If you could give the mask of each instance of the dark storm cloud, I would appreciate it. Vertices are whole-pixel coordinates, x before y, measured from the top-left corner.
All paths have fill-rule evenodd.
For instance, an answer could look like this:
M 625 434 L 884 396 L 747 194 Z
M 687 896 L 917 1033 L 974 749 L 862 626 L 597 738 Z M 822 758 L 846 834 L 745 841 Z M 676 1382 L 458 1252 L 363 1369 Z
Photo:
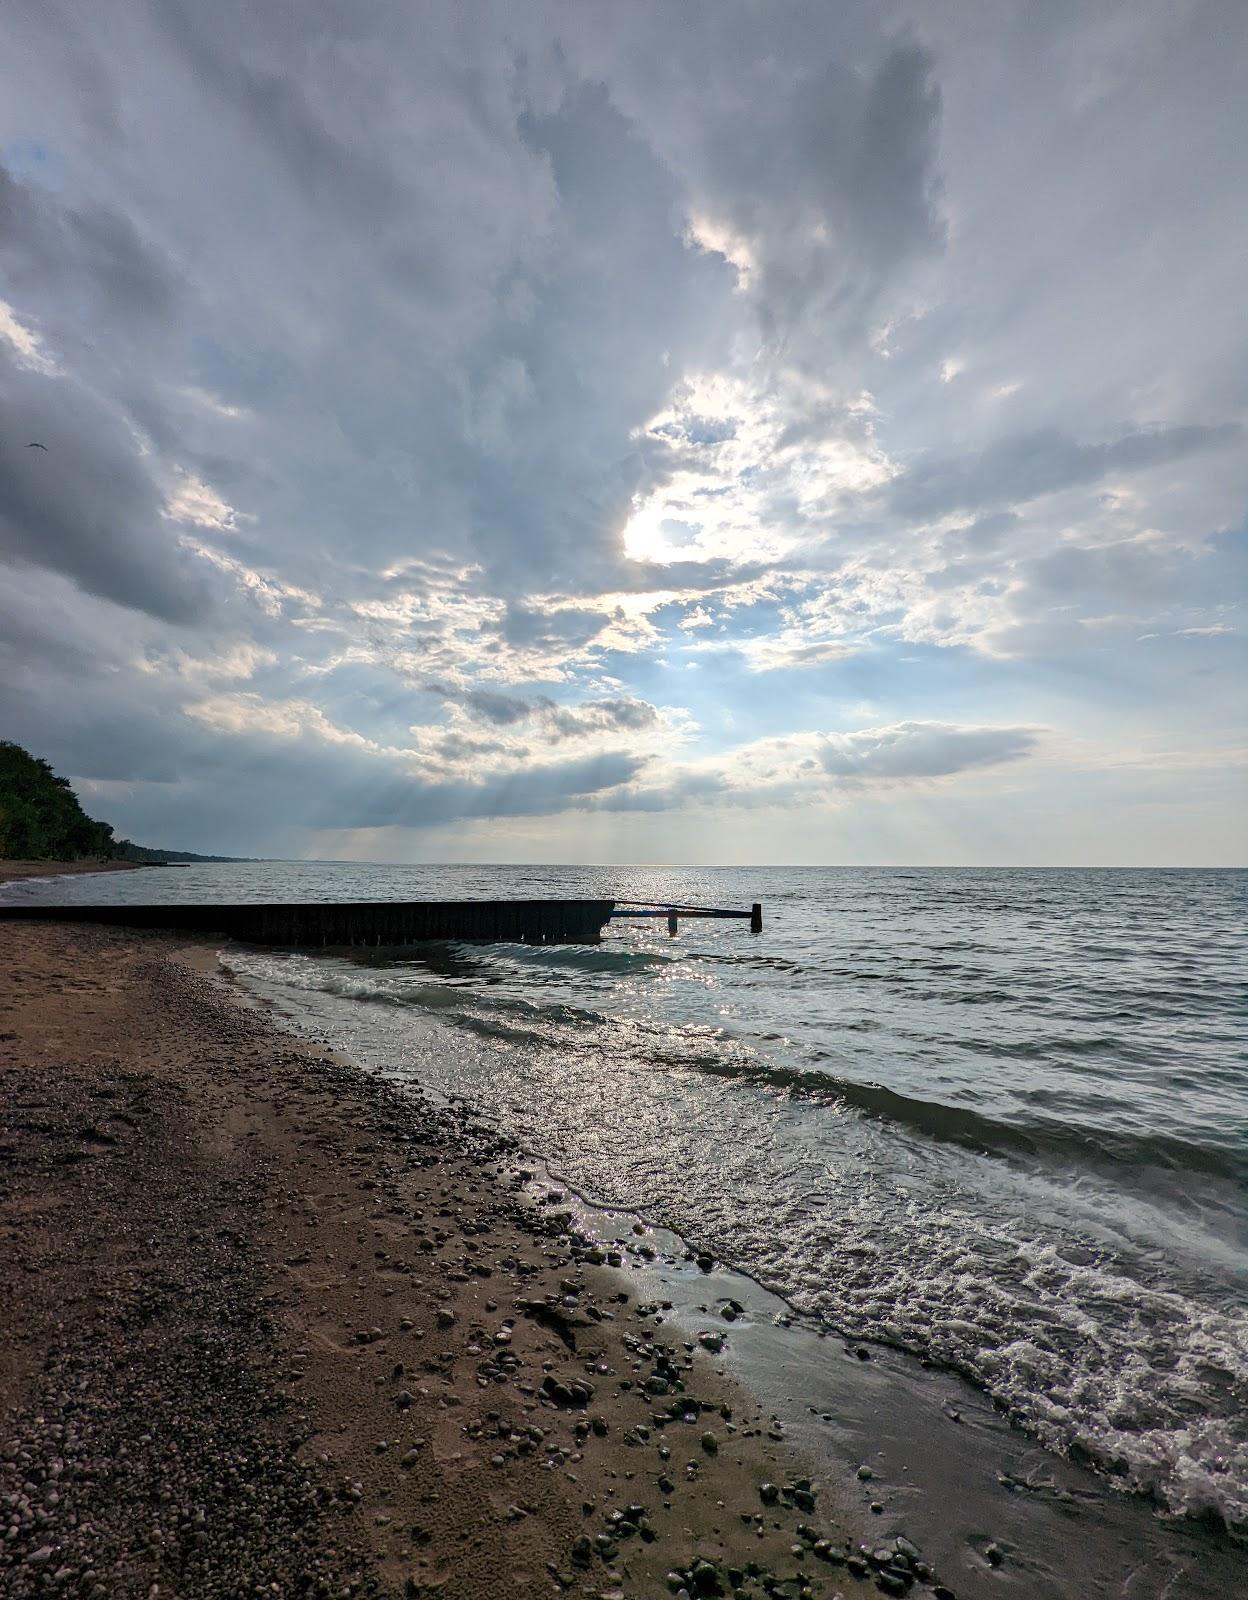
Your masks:
M 945 234 L 937 161 L 941 100 L 934 55 L 916 38 L 864 45 L 861 60 L 802 50 L 801 31 L 820 27 L 813 8 L 797 8 L 788 20 L 795 27 L 769 32 L 763 13 L 743 6 L 724 28 L 723 48 L 702 59 L 703 39 L 696 28 L 673 31 L 668 65 L 645 63 L 641 52 L 615 93 L 630 109 L 636 107 L 666 159 L 689 177 L 698 196 L 693 233 L 709 249 L 723 249 L 743 271 L 743 283 L 767 333 L 790 360 L 817 365 L 843 338 L 861 339 L 873 309 L 900 274 L 941 248 Z M 599 59 L 592 45 L 583 45 L 591 62 Z
M 179 278 L 161 252 L 145 239 L 132 218 L 101 203 L 54 195 L 0 167 L 0 299 L 15 302 L 30 320 L 22 334 L 36 354 L 0 339 L 0 557 L 48 567 L 73 577 L 85 591 L 179 624 L 201 617 L 209 601 L 206 580 L 177 550 L 174 530 L 162 515 L 164 497 L 133 429 L 108 395 L 107 385 L 150 337 L 159 340 L 179 301 Z M 46 351 L 67 349 L 83 368 L 63 371 Z M 46 452 L 26 449 L 31 440 L 46 445 Z M 104 350 L 120 352 L 120 361 L 102 356 Z
M 205 575 L 179 554 L 173 528 L 162 516 L 162 499 L 114 412 L 74 381 L 23 370 L 0 344 L 0 557 L 52 569 L 72 577 L 85 591 L 173 623 L 187 623 L 203 615 L 210 601 Z M 46 446 L 41 450 L 28 448 L 32 440 Z
M 816 308 L 851 314 L 859 333 L 870 309 L 898 269 L 941 244 L 945 232 L 937 208 L 935 152 L 940 103 L 931 53 L 917 44 L 901 44 L 889 52 L 873 76 L 850 76 L 836 67 L 810 76 L 784 114 L 787 137 L 766 146 L 773 163 L 765 182 L 729 202 L 732 219 L 755 244 L 765 265 L 758 295 L 770 322 L 782 331 L 799 315 Z M 720 171 L 724 194 L 732 195 L 735 171 L 725 162 Z
M 177 292 L 177 275 L 151 244 L 142 238 L 132 218 L 91 201 L 76 204 L 60 200 L 16 178 L 0 163 L 0 275 L 8 297 L 55 308 L 59 297 L 88 298 L 93 315 L 106 320 L 161 317 L 171 311 Z

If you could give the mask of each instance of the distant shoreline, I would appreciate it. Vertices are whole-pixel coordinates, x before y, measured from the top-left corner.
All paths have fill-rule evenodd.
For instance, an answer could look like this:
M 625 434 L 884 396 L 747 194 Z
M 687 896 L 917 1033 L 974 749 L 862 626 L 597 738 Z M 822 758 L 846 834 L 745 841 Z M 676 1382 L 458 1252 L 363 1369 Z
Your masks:
M 0 860 L 0 883 L 19 881 L 35 878 L 130 870 L 142 867 L 145 863 L 120 860 L 81 859 L 64 861 L 42 860 L 35 861 L 17 860 Z

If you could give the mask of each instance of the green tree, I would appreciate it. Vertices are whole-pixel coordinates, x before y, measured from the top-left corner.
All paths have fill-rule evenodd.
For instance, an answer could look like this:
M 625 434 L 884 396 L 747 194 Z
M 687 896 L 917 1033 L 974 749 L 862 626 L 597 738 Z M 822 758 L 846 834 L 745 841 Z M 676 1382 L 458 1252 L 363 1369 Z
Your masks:
M 0 741 L 0 857 L 11 859 L 45 859 L 70 860 L 88 857 L 111 857 L 119 852 L 111 826 L 86 816 L 67 779 L 56 775 L 49 764 L 9 741 Z

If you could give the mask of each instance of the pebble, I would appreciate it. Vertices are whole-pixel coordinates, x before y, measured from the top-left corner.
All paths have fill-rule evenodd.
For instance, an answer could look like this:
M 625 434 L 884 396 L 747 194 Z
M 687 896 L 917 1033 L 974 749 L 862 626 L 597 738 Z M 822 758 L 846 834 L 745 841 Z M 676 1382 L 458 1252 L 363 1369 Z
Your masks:
M 191 1284 L 185 1323 L 192 1331 L 210 1324 L 223 1332 L 227 1373 L 207 1384 L 193 1366 L 179 1367 L 176 1349 L 170 1351 L 170 1369 L 166 1375 L 159 1368 L 163 1354 L 156 1355 L 157 1378 L 124 1398 L 127 1417 L 161 1418 L 161 1428 L 144 1433 L 127 1421 L 115 1451 L 103 1455 L 111 1475 L 108 1495 L 117 1491 L 117 1516 L 102 1527 L 81 1516 L 77 1468 L 82 1453 L 67 1450 L 59 1434 L 51 1458 L 45 1438 L 30 1437 L 31 1463 L 22 1464 L 32 1483 L 30 1521 L 20 1523 L 21 1546 L 36 1546 L 24 1559 L 31 1568 L 32 1595 L 50 1595 L 52 1588 L 110 1600 L 112 1595 L 146 1592 L 129 1581 L 133 1569 L 118 1566 L 114 1552 L 132 1538 L 146 1578 L 154 1571 L 161 1576 L 159 1591 L 145 1591 L 159 1600 L 175 1591 L 195 1595 L 197 1600 L 241 1600 L 242 1595 L 305 1594 L 328 1600 L 329 1595 L 349 1596 L 351 1600 L 369 1600 L 379 1594 L 377 1581 L 367 1567 L 344 1557 L 335 1540 L 344 1529 L 348 1540 L 352 1523 L 390 1531 L 407 1541 L 407 1529 L 400 1511 L 418 1487 L 424 1496 L 429 1486 L 423 1477 L 403 1483 L 391 1506 L 383 1507 L 391 1490 L 378 1486 L 395 1481 L 392 1460 L 407 1471 L 425 1459 L 432 1482 L 433 1458 L 418 1447 L 427 1441 L 390 1440 L 389 1453 L 371 1469 L 377 1474 L 366 1482 L 345 1481 L 341 1475 L 351 1458 L 321 1457 L 314 1476 L 305 1472 L 286 1438 L 288 1420 L 297 1435 L 293 1407 L 305 1405 L 312 1411 L 312 1397 L 286 1402 L 292 1411 L 270 1410 L 272 1397 L 262 1384 L 245 1378 L 237 1393 L 228 1384 L 234 1372 L 249 1372 L 246 1360 L 236 1360 L 235 1339 L 241 1350 L 254 1335 L 263 1340 L 265 1304 L 250 1300 L 244 1279 L 250 1236 L 240 1223 L 239 1238 L 218 1240 L 216 1221 L 205 1222 L 197 1248 L 203 1251 L 202 1274 Z M 538 1490 L 535 1470 L 540 1464 L 563 1476 L 568 1466 L 580 1461 L 582 1448 L 588 1461 L 594 1461 L 593 1438 L 618 1437 L 621 1432 L 628 1443 L 609 1457 L 620 1478 L 632 1478 L 629 1457 L 637 1469 L 633 1492 L 644 1494 L 643 1483 L 654 1482 L 662 1496 L 674 1496 L 677 1487 L 666 1471 L 651 1479 L 646 1467 L 657 1468 L 654 1453 L 663 1433 L 656 1440 L 645 1423 L 609 1409 L 607 1415 L 587 1415 L 595 1385 L 580 1376 L 579 1370 L 601 1375 L 610 1393 L 631 1391 L 633 1417 L 644 1416 L 655 1430 L 666 1429 L 675 1442 L 677 1422 L 693 1425 L 694 1434 L 680 1434 L 679 1461 L 689 1452 L 699 1418 L 713 1421 L 717 1409 L 734 1434 L 730 1408 L 699 1402 L 685 1388 L 693 1388 L 704 1367 L 696 1358 L 699 1348 L 717 1355 L 726 1345 L 724 1331 L 701 1330 L 694 1343 L 660 1344 L 663 1305 L 647 1307 L 644 1314 L 653 1319 L 633 1346 L 638 1363 L 629 1377 L 617 1370 L 618 1354 L 601 1340 L 617 1314 L 622 1325 L 635 1314 L 618 1310 L 628 1296 L 612 1296 L 601 1311 L 590 1303 L 598 1292 L 587 1287 L 574 1260 L 568 1262 L 576 1275 L 544 1298 L 566 1322 L 569 1357 L 551 1339 L 543 1349 L 556 1351 L 566 1377 L 553 1371 L 554 1358 L 542 1370 L 542 1346 L 535 1359 L 527 1327 L 521 1322 L 515 1337 L 515 1357 L 506 1348 L 513 1343 L 511 1320 L 494 1318 L 488 1326 L 481 1319 L 483 1302 L 469 1289 L 460 1303 L 480 1360 L 468 1372 L 469 1380 L 484 1372 L 488 1394 L 477 1396 L 479 1404 L 498 1408 L 482 1415 L 464 1394 L 461 1432 L 476 1443 L 449 1461 L 463 1461 L 465 1467 L 487 1460 L 496 1471 L 511 1471 L 496 1484 L 501 1504 L 513 1495 L 524 1499 L 526 1474 L 535 1499 L 529 1506 L 507 1505 L 508 1521 L 545 1515 L 538 1497 L 556 1486 L 549 1477 Z M 617 1600 L 623 1593 L 626 1556 L 636 1560 L 639 1544 L 668 1536 L 669 1525 L 687 1521 L 694 1527 L 717 1493 L 728 1495 L 716 1464 L 708 1460 L 688 1462 L 685 1497 L 704 1504 L 689 1507 L 687 1515 L 667 1518 L 656 1510 L 653 1526 L 645 1507 L 638 1502 L 612 1510 L 603 1529 L 603 1521 L 571 1543 L 569 1560 L 581 1575 L 566 1573 L 554 1561 L 547 1568 L 557 1587 L 588 1596 Z M 445 1283 L 464 1251 L 480 1251 L 482 1258 L 471 1268 L 483 1277 L 494 1271 L 496 1289 L 504 1271 L 516 1285 L 524 1284 L 515 1262 L 504 1258 L 508 1247 L 486 1238 L 487 1227 L 467 1196 L 452 1187 L 449 1172 L 440 1202 L 434 1198 L 426 1227 L 414 1230 L 421 1237 L 404 1247 L 389 1243 L 396 1235 L 382 1230 L 387 1212 L 398 1212 L 399 1188 L 386 1164 L 390 1147 L 365 1132 L 370 1154 L 356 1164 L 354 1188 L 366 1160 L 378 1193 L 369 1203 L 377 1241 L 412 1255 L 426 1241 L 431 1249 L 445 1250 L 440 1269 Z M 673 1548 L 668 1559 L 690 1560 L 686 1567 L 667 1571 L 667 1585 L 673 1594 L 703 1600 L 706 1596 L 734 1597 L 740 1593 L 794 1600 L 818 1591 L 819 1578 L 793 1573 L 793 1562 L 813 1567 L 817 1560 L 844 1565 L 849 1558 L 811 1528 L 797 1528 L 798 1542 L 774 1573 L 752 1562 L 737 1568 L 702 1556 L 689 1559 L 688 1546 Z M 422 1372 L 434 1373 L 437 1385 L 452 1374 L 451 1361 L 463 1357 L 464 1338 L 437 1344 L 432 1361 L 419 1359 L 429 1349 L 408 1341 L 416 1330 L 411 1316 L 387 1322 L 407 1335 L 401 1352 L 410 1358 L 407 1368 L 394 1364 L 375 1349 L 387 1336 L 379 1326 L 351 1332 L 356 1316 L 363 1320 L 370 1300 L 362 1295 L 354 1315 L 346 1313 L 338 1338 L 357 1347 L 345 1359 L 371 1391 L 376 1381 L 376 1406 L 379 1417 L 389 1401 L 402 1413 L 425 1405 Z M 792 1535 L 792 1507 L 814 1510 L 815 1491 L 809 1480 L 797 1479 L 782 1488 L 764 1481 L 757 1488 L 763 1506 L 785 1508 L 773 1515 L 742 1512 L 742 1527 L 730 1511 L 723 1519 L 739 1544 L 756 1536 L 773 1539 L 772 1549 L 783 1551 Z M 456 1569 L 457 1558 L 442 1542 L 442 1525 L 432 1520 L 428 1531 L 414 1526 L 410 1534 L 410 1547 L 427 1545 L 424 1569 L 406 1578 L 406 1593 L 430 1597 L 439 1587 L 433 1580 L 434 1560 L 446 1563 L 451 1588 L 467 1581 Z M 875 1550 L 879 1571 L 874 1576 L 885 1593 L 902 1593 L 916 1575 L 918 1553 L 906 1540 Z M 554 1247 L 551 1238 L 543 1243 L 567 1262 L 569 1256 L 590 1261 L 620 1259 L 619 1250 L 594 1246 L 573 1234 Z M 140 1235 L 143 1241 L 189 1237 L 192 1231 L 171 1215 L 144 1215 Z M 385 1261 L 387 1273 L 409 1272 L 404 1263 L 373 1247 L 362 1222 L 359 1243 L 365 1248 L 348 1252 Z M 711 1318 L 717 1313 L 727 1324 L 745 1312 L 740 1302 L 715 1300 L 702 1309 Z M 416 1137 L 411 1135 L 412 1154 L 404 1146 L 400 1164 L 435 1165 L 446 1158 L 439 1151 L 423 1157 Z M 302 1351 L 282 1368 L 281 1378 L 288 1385 L 316 1365 Z M 45 1405 L 45 1418 L 72 1416 L 90 1426 L 90 1408 L 75 1400 L 69 1413 L 63 1405 Z M 503 1403 L 509 1391 L 493 1389 L 494 1381 L 516 1383 L 523 1356 L 529 1382 L 513 1395 L 515 1410 Z M 438 1427 L 452 1427 L 455 1413 L 448 1408 L 460 1402 L 449 1388 L 427 1403 L 447 1407 Z M 721 1453 L 721 1441 L 710 1429 L 697 1434 L 705 1458 Z M 449 1329 L 458 1322 L 453 1304 L 440 1305 L 433 1314 L 440 1329 Z M 740 1418 L 741 1438 L 759 1439 L 766 1422 Z M 538 1263 L 530 1292 L 542 1293 L 554 1276 Z M 350 1283 L 362 1286 L 366 1280 L 354 1275 L 372 1265 L 370 1262 L 345 1261 Z M 42 1482 L 58 1482 L 67 1504 L 61 1508 L 54 1495 L 34 1491 Z M 109 1397 L 98 1363 L 87 1372 L 96 1393 Z M 415 1418 L 381 1422 L 378 1431 L 398 1432 L 410 1429 Z M 587 1501 L 600 1519 L 612 1503 L 610 1492 Z M 416 1394 L 404 1388 L 395 1393 L 391 1383 L 405 1374 L 419 1383 Z M 81 1518 L 80 1530 L 60 1539 L 69 1512 Z M 525 1408 L 549 1423 L 548 1431 L 526 1425 Z M 700 1271 L 713 1271 L 714 1258 L 704 1252 L 694 1258 Z M 595 1561 L 613 1562 L 620 1556 L 620 1571 L 608 1568 L 590 1577 Z M 411 1278 L 412 1287 L 427 1293 L 437 1277 Z M 317 1517 L 315 1493 L 319 1485 L 328 1509 L 325 1517 Z M 81 1383 L 61 1376 L 61 1389 L 81 1395 Z M 204 1316 L 204 1295 L 225 1316 Z M 184 1550 L 192 1551 L 182 1577 L 170 1578 L 180 1569 L 170 1563 L 185 1561 Z M 38 1507 L 57 1515 L 44 1526 L 37 1518 Z M 205 1453 L 199 1429 L 207 1428 L 213 1450 Z M 551 1409 L 552 1403 L 582 1414 L 572 1418 Z M 569 1451 L 568 1423 L 573 1422 L 577 1443 Z M 184 1194 L 185 1176 L 169 1187 L 175 1194 Z M 445 1228 L 431 1219 L 441 1203 Z M 169 1260 L 181 1265 L 185 1252 L 171 1251 Z M 477 1559 L 468 1548 L 459 1553 L 468 1563 Z M 661 1444 L 660 1459 L 668 1460 L 672 1449 Z M 239 1196 L 239 1217 L 246 1212 L 246 1196 Z M 201 1543 L 180 1546 L 179 1539 L 195 1537 Z M 782 1437 L 773 1419 L 769 1437 Z M 985 1558 L 991 1561 L 998 1546 L 988 1546 Z M 0 1567 L 0 1591 L 5 1589 L 5 1571 Z M 177 1440 L 178 1452 L 168 1453 L 168 1444 Z M 362 1130 L 370 1126 L 363 1118 L 355 1125 Z M 778 1535 L 772 1524 L 782 1524 L 785 1531 Z M 372 1430 L 364 1436 L 364 1447 L 372 1440 Z M 480 1244 L 463 1236 L 481 1235 Z M 737 1454 L 724 1440 L 722 1450 Z M 198 1501 L 205 1497 L 208 1517 Z M 498 1310 L 496 1302 L 487 1303 L 491 1312 Z M 0 1526 L 1 1549 L 6 1526 Z M 774 1460 L 770 1470 L 784 1469 Z M 356 1103 L 348 1099 L 353 1117 Z

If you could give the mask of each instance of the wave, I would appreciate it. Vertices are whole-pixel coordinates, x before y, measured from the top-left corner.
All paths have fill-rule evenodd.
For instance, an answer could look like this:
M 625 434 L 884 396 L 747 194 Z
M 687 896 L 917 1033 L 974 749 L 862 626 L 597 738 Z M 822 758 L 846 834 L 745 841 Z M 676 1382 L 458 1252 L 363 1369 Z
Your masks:
M 1158 1132 L 1142 1137 L 1100 1128 L 1094 1132 L 1053 1120 L 1007 1123 L 967 1107 L 912 1097 L 881 1084 L 859 1082 L 816 1070 L 788 1068 L 755 1060 L 707 1056 L 685 1064 L 712 1076 L 743 1080 L 815 1098 L 842 1102 L 872 1117 L 908 1127 L 928 1137 L 982 1154 L 1007 1157 L 1020 1156 L 1047 1161 L 1119 1164 L 1178 1172 L 1193 1172 L 1234 1180 L 1248 1178 L 1248 1163 L 1241 1154 Z
M 675 964 L 684 958 L 680 955 L 670 956 L 659 952 L 618 949 L 601 946 L 535 946 L 510 944 L 496 946 L 491 954 L 493 958 L 503 957 L 519 966 L 569 970 L 597 976 L 623 976 L 646 973 Z
M 1236 1182 L 1248 1181 L 1248 1152 L 1233 1145 L 1224 1148 L 1156 1130 L 1140 1136 L 1123 1130 L 1082 1127 L 1056 1117 L 1004 1120 L 968 1106 L 908 1095 L 880 1083 L 847 1078 L 825 1070 L 787 1066 L 744 1051 L 697 1049 L 696 1042 L 721 1038 L 717 1030 L 688 1025 L 675 1037 L 668 1027 L 637 1017 L 627 1025 L 635 1043 L 647 1038 L 656 1066 L 745 1082 L 824 1102 L 840 1102 L 867 1116 L 981 1155 L 1063 1166 L 1124 1167 L 1196 1174 Z M 611 1017 L 587 1007 L 483 991 L 469 984 L 415 982 L 410 965 L 388 977 L 385 968 L 345 971 L 316 963 L 293 970 L 285 965 L 280 980 L 291 987 L 315 990 L 358 1003 L 439 1013 L 452 1025 L 479 1036 L 525 1043 L 556 1044 L 549 1030 L 614 1027 Z M 531 966 L 579 966 L 585 971 L 620 974 L 674 963 L 671 957 L 636 951 L 610 951 L 595 947 L 545 950 L 519 946 L 506 949 L 509 960 L 519 952 Z M 1030 1042 L 996 1043 L 997 1053 L 1023 1059 L 1044 1057 L 1054 1046 Z M 1061 1049 L 1073 1056 L 1099 1053 L 1110 1041 L 1093 1037 L 1061 1041 Z M 987 1041 L 964 1040 L 972 1049 L 988 1049 Z
M 480 991 L 466 984 L 414 982 L 408 968 L 393 978 L 369 968 L 367 976 L 331 969 L 286 967 L 272 977 L 285 988 L 323 994 L 361 1004 L 398 1009 L 442 1012 L 446 1021 L 476 1033 L 532 1042 L 551 1024 L 602 1025 L 608 1020 L 599 1012 L 566 1004 L 541 1003 L 496 995 L 483 1000 Z M 509 1023 L 505 1018 L 528 1019 L 532 1025 L 527 1028 Z M 238 968 L 237 961 L 224 964 Z

